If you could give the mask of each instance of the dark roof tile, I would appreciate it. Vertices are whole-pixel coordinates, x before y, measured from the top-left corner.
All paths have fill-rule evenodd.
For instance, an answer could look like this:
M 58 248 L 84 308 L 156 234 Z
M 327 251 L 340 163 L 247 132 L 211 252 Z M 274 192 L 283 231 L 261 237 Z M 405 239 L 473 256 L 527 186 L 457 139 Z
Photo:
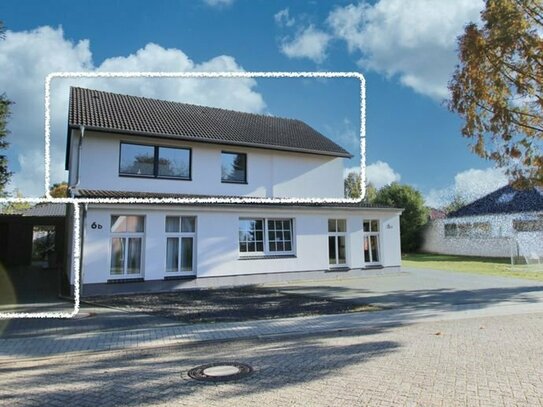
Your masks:
M 136 134 L 158 137 L 168 137 L 201 142 L 249 146 L 301 152 L 340 157 L 352 157 L 350 153 L 300 120 L 282 118 L 168 101 L 112 93 L 76 87 L 72 87 L 70 93 L 69 116 L 69 128 L 76 128 L 82 125 L 90 129 Z

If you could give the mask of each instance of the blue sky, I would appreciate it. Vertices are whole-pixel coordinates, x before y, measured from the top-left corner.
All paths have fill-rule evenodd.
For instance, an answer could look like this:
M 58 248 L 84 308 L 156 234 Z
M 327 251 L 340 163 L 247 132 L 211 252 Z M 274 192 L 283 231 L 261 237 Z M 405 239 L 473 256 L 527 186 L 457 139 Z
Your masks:
M 492 190 L 506 182 L 502 172 L 469 152 L 468 141 L 460 136 L 461 121 L 444 107 L 447 80 L 456 62 L 455 39 L 467 22 L 478 18 L 482 0 L 432 0 L 352 2 L 214 0 L 176 1 L 26 1 L 4 0 L 0 5 L 0 16 L 9 32 L 0 47 L 0 87 L 15 103 L 10 124 L 12 145 L 8 153 L 10 166 L 16 173 L 11 186 L 28 195 L 42 195 L 43 131 L 43 79 L 48 72 L 67 70 L 151 70 L 356 71 L 364 73 L 367 81 L 367 158 L 369 179 L 380 186 L 394 180 L 417 187 L 432 206 L 443 204 L 456 193 L 473 198 Z M 355 159 L 346 162 L 347 168 L 358 165 L 359 95 L 357 81 L 350 79 L 313 80 L 258 79 L 241 81 L 194 83 L 167 82 L 157 86 L 142 82 L 66 81 L 55 85 L 53 95 L 53 181 L 63 179 L 61 161 L 65 139 L 66 89 L 70 84 L 297 118 L 305 121 L 355 154 Z

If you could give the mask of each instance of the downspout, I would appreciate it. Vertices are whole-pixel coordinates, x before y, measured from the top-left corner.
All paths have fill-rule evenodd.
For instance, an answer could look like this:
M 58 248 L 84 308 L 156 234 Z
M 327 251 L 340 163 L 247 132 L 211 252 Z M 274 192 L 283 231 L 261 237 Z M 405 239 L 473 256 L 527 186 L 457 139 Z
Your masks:
M 84 243 L 86 231 L 87 230 L 86 225 L 86 220 L 88 208 L 88 204 L 84 202 L 83 207 L 83 211 L 81 219 L 80 243 L 79 268 L 80 279 L 79 283 L 80 287 L 80 299 L 83 295 L 83 263 Z
M 77 189 L 80 183 L 80 165 L 81 159 L 82 145 L 85 132 L 85 127 L 82 125 L 80 125 L 80 135 L 78 145 L 77 163 L 76 172 L 76 182 L 74 186 L 73 185 L 73 189 Z

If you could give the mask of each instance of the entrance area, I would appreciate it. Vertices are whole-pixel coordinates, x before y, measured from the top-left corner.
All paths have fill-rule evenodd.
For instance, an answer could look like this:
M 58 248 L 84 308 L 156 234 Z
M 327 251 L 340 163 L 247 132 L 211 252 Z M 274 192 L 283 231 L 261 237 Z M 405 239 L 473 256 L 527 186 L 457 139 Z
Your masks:
M 26 308 L 31 305 L 40 306 L 57 303 L 61 294 L 67 295 L 67 275 L 65 271 L 66 255 L 66 209 L 64 204 L 39 204 L 28 209 L 9 214 L 0 214 L 0 311 L 19 312 L 21 307 Z

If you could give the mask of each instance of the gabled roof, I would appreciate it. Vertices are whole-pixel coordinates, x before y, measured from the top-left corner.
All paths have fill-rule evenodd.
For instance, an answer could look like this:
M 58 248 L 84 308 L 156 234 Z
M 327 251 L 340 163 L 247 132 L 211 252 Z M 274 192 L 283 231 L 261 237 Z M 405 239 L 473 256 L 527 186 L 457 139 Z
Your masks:
M 187 140 L 191 141 L 243 146 L 300 152 L 339 157 L 353 157 L 350 153 L 302 121 L 297 120 L 195 105 L 119 94 L 75 87 L 70 89 L 69 117 L 68 128 L 79 128 L 82 124 L 86 129 L 118 133 Z
M 532 212 L 543 211 L 543 189 L 536 187 L 524 190 L 518 190 L 508 185 L 501 188 L 453 212 L 448 215 L 448 217 L 458 217 L 482 215 Z

